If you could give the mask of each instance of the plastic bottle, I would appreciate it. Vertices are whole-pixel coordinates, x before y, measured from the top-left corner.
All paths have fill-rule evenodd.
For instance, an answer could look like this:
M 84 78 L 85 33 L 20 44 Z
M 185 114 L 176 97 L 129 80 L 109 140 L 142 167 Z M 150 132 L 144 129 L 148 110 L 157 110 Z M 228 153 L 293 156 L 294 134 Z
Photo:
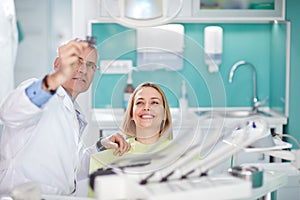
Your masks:
M 188 107 L 188 99 L 186 89 L 186 83 L 183 79 L 181 87 L 181 96 L 180 100 L 179 104 L 180 102 L 180 107 L 182 111 L 186 111 Z
M 123 104 L 124 110 L 126 110 L 128 103 L 130 97 L 134 90 L 134 88 L 132 84 L 133 82 L 132 78 L 132 74 L 131 69 L 128 74 L 127 84 L 124 90 L 123 99 Z

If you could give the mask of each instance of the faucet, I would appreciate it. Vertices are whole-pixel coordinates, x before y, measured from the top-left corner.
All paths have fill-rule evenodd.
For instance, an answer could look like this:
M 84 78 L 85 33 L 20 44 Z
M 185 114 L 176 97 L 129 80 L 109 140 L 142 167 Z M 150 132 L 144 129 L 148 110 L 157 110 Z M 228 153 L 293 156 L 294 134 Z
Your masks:
M 252 69 L 253 75 L 253 95 L 252 104 L 253 102 L 252 110 L 255 114 L 256 112 L 257 114 L 258 108 L 261 104 L 262 103 L 258 101 L 257 95 L 257 91 L 256 89 L 257 85 L 257 81 L 256 70 L 254 66 L 250 63 L 243 60 L 236 62 L 232 67 L 230 71 L 229 78 L 229 83 L 231 83 L 234 75 L 235 70 L 240 66 L 246 65 L 250 67 Z

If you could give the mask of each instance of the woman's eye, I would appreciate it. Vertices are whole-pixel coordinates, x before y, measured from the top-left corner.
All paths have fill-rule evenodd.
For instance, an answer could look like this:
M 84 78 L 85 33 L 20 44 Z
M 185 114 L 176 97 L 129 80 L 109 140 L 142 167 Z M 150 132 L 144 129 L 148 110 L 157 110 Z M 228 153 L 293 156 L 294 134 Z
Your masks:
M 157 101 L 153 101 L 152 104 L 159 104 L 159 102 Z
M 142 101 L 138 101 L 137 103 L 136 101 L 136 105 L 139 105 L 143 103 Z

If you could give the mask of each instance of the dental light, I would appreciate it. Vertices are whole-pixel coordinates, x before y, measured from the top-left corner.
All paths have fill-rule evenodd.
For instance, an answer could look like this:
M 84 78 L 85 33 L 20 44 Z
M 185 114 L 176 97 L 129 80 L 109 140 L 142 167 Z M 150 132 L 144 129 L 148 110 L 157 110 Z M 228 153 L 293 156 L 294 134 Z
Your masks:
M 146 20 L 158 18 L 163 16 L 163 1 L 159 0 L 125 0 L 124 3 L 125 3 L 124 8 L 125 13 L 124 13 L 126 17 L 133 19 L 140 20 Z
M 183 4 L 183 0 L 123 0 L 113 1 L 109 0 L 103 0 L 103 5 L 109 16 L 113 18 L 116 22 L 122 25 L 130 28 L 149 27 L 156 26 L 168 23 L 177 16 L 181 9 Z

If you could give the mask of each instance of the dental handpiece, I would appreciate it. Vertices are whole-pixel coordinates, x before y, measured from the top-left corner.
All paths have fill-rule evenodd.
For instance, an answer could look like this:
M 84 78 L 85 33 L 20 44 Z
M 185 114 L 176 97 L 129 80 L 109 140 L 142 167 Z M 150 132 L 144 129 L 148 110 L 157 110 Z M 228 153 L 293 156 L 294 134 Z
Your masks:
M 91 46 L 95 46 L 97 41 L 97 38 L 94 36 L 86 36 L 86 40 L 84 41 L 89 42 L 87 43 Z
M 86 42 L 90 45 L 88 46 L 92 46 L 92 47 L 96 45 L 97 38 L 94 36 L 86 36 L 86 39 L 84 40 L 77 38 L 75 38 L 75 41 L 80 41 L 78 42 L 82 41 Z

